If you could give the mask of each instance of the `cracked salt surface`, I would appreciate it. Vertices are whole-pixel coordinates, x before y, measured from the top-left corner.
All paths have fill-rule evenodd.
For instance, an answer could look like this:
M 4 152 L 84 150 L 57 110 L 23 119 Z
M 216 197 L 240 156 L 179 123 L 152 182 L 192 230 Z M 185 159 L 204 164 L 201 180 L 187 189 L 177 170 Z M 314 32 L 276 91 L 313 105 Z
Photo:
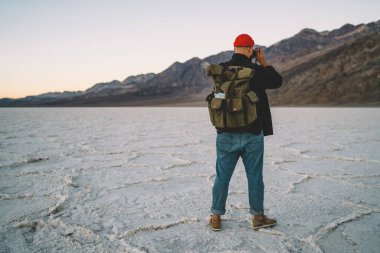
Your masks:
M 211 201 L 211 191 L 215 177 L 215 131 L 210 125 L 206 108 L 2 108 L 0 115 L 0 252 L 377 252 L 380 247 L 380 131 L 380 110 L 376 108 L 272 108 L 275 135 L 265 137 L 264 179 L 265 183 L 265 211 L 278 219 L 277 227 L 253 231 L 249 212 L 246 175 L 240 159 L 230 184 L 226 215 L 222 216 L 222 231 L 212 232 L 208 226 Z

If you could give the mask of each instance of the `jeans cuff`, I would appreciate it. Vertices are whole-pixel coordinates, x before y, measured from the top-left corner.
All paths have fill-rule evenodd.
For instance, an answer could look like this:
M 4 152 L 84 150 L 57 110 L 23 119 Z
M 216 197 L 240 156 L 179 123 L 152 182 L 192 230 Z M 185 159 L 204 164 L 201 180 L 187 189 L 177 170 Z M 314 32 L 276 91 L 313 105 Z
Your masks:
M 264 211 L 258 211 L 251 209 L 250 210 L 250 214 L 255 215 L 264 215 Z
M 225 214 L 226 210 L 218 210 L 211 208 L 211 212 L 214 214 L 223 215 Z

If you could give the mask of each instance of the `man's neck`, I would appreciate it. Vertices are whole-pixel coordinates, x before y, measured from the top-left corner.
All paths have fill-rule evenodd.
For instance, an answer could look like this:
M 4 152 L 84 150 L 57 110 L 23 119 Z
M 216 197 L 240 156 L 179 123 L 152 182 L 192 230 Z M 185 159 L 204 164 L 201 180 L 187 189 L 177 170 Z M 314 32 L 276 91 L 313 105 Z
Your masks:
M 249 59 L 250 58 L 248 54 L 249 53 L 237 52 L 235 50 L 235 54 L 243 55 L 244 56 L 248 58 Z
M 246 54 L 238 52 L 235 52 L 235 54 L 243 56 L 249 59 L 249 56 Z

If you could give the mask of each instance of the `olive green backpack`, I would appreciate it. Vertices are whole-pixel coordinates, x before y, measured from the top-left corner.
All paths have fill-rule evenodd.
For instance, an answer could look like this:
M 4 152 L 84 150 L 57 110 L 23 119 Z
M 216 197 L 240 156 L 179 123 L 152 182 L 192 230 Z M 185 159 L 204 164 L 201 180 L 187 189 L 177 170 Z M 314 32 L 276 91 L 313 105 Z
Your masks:
M 207 96 L 208 107 L 210 119 L 213 125 L 218 128 L 230 129 L 233 128 L 242 128 L 246 127 L 254 121 L 257 117 L 256 104 L 259 100 L 255 92 L 250 89 L 249 84 L 249 80 L 254 76 L 254 70 L 252 69 L 240 66 L 225 66 L 214 64 L 212 64 L 207 67 L 207 75 L 212 77 L 214 82 L 214 89 L 212 93 Z

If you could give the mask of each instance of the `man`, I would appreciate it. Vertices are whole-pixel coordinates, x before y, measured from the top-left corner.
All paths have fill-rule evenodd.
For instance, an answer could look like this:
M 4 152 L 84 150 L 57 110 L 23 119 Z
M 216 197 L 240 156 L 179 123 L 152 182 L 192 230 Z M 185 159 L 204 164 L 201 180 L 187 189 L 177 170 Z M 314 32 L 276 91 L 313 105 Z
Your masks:
M 266 89 L 278 89 L 282 84 L 282 78 L 278 72 L 271 66 L 267 64 L 263 50 L 257 50 L 256 57 L 259 65 L 252 63 L 254 40 L 247 34 L 242 34 L 237 36 L 234 42 L 234 54 L 231 60 L 220 64 L 226 66 L 241 66 L 250 68 L 254 70 L 254 74 L 249 83 L 250 89 L 254 91 L 259 99 L 256 105 L 257 111 L 257 119 L 247 128 L 243 129 L 225 129 L 217 128 L 217 134 L 216 145 L 217 149 L 216 170 L 216 176 L 212 190 L 212 202 L 210 222 L 211 230 L 221 230 L 221 220 L 220 216 L 225 214 L 225 209 L 228 192 L 229 183 L 239 157 L 242 157 L 243 162 L 248 180 L 248 192 L 250 209 L 249 211 L 253 217 L 252 221 L 254 229 L 273 226 L 278 222 L 274 219 L 271 219 L 264 215 L 264 209 L 263 204 L 264 200 L 263 165 L 264 143 L 264 136 L 273 135 L 273 130 L 270 109 Z

